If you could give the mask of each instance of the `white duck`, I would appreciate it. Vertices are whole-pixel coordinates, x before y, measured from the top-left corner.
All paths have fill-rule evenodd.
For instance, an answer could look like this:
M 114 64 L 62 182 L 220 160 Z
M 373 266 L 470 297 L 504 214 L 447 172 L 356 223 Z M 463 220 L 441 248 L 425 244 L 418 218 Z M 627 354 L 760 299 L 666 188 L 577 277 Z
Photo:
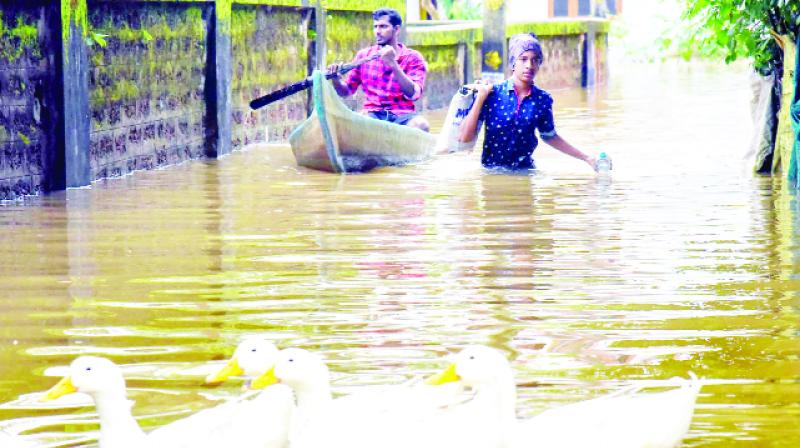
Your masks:
M 256 389 L 266 387 L 279 382 L 294 389 L 297 402 L 297 413 L 292 425 L 290 440 L 292 448 L 307 448 L 316 447 L 337 448 L 341 447 L 354 448 L 368 447 L 397 448 L 432 446 L 439 448 L 441 444 L 427 445 L 422 443 L 422 437 L 425 432 L 419 424 L 427 416 L 436 414 L 441 401 L 451 400 L 455 391 L 451 390 L 441 395 L 427 386 L 421 385 L 416 387 L 404 386 L 389 387 L 381 393 L 356 393 L 334 400 L 330 390 L 329 371 L 322 358 L 306 350 L 293 348 L 281 351 L 273 369 L 254 381 L 251 386 Z
M 250 394 L 246 394 L 238 399 L 199 412 L 156 429 L 149 434 L 150 442 L 166 448 L 220 447 L 235 441 L 237 448 L 285 448 L 288 444 L 288 431 L 294 405 L 292 392 L 287 386 L 261 392 L 254 397 Z M 251 337 L 245 339 L 239 344 L 230 360 L 218 371 L 209 375 L 205 380 L 206 384 L 220 384 L 234 376 L 245 376 L 252 379 L 263 374 L 273 366 L 278 349 L 271 341 L 258 337 Z
M 125 381 L 120 368 L 108 359 L 91 356 L 81 356 L 73 361 L 70 366 L 69 373 L 46 393 L 43 400 L 53 400 L 65 395 L 76 392 L 81 392 L 90 395 L 96 405 L 100 420 L 100 431 L 99 444 L 101 448 L 134 448 L 146 446 L 146 436 L 132 415 L 131 410 L 132 403 L 126 397 Z
M 22 440 L 18 437 L 7 433 L 4 431 L 0 430 L 0 447 L 7 448 L 28 448 L 32 447 L 32 445 Z
M 504 356 L 499 351 L 483 346 L 471 346 L 457 354 L 452 362 L 444 371 L 428 380 L 428 384 L 437 385 L 459 382 L 473 390 L 474 394 L 472 399 L 459 405 L 449 407 L 445 412 L 449 420 L 467 423 L 468 432 L 459 434 L 465 441 L 461 443 L 472 447 L 503 448 L 511 446 L 513 434 L 516 429 L 515 407 L 516 401 L 516 392 L 512 369 Z M 459 429 L 456 424 L 451 423 L 449 427 Z
M 497 427 L 504 428 L 503 442 L 506 447 L 569 448 L 576 447 L 672 448 L 678 446 L 688 430 L 700 385 L 695 376 L 677 389 L 659 393 L 633 394 L 634 389 L 548 410 L 528 420 L 517 422 L 513 415 L 515 397 L 513 379 L 508 361 L 495 350 L 484 346 L 469 346 L 457 355 L 454 363 L 440 375 L 430 380 L 431 384 L 436 384 L 459 381 L 475 390 L 476 400 L 484 395 L 495 398 L 481 399 L 482 406 L 494 406 L 494 411 L 507 421 Z M 485 382 L 490 377 L 502 383 L 494 384 Z
M 260 393 L 253 399 L 238 399 L 197 413 L 159 428 L 146 435 L 132 416 L 131 403 L 126 399 L 125 382 L 120 368 L 107 359 L 89 356 L 76 358 L 70 366 L 70 374 L 48 392 L 44 399 L 50 400 L 74 392 L 85 392 L 92 397 L 97 407 L 100 418 L 100 448 L 121 448 L 148 447 L 152 448 L 217 447 L 234 442 L 238 447 L 281 448 L 286 446 L 293 399 L 289 388 L 278 388 Z M 210 376 L 208 380 L 221 381 L 234 374 L 259 374 L 270 367 L 277 348 L 266 340 L 248 339 L 241 343 L 230 362 L 218 373 Z

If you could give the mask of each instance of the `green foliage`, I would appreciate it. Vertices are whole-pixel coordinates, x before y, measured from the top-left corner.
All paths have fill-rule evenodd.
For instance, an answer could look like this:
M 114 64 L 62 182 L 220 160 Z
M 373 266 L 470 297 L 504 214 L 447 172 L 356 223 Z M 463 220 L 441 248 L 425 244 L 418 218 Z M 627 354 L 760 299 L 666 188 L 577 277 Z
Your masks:
M 87 44 L 91 45 L 96 44 L 103 48 L 107 48 L 107 42 L 105 38 L 109 35 L 93 32 L 89 32 L 89 38 L 87 38 Z
M 756 68 L 763 72 L 768 72 L 776 69 L 780 63 L 780 51 L 772 34 L 787 35 L 795 41 L 800 33 L 800 3 L 796 0 L 684 0 L 686 7 L 685 16 L 692 25 L 691 34 L 681 40 L 678 46 L 682 55 L 687 58 L 694 54 L 724 57 L 726 62 L 731 62 L 740 57 L 752 57 Z
M 68 41 L 72 31 L 73 24 L 81 34 L 82 38 L 86 39 L 88 31 L 88 10 L 86 0 L 71 0 L 67 1 L 61 1 L 62 36 L 65 41 Z M 64 50 L 68 52 L 68 45 Z
M 441 74 L 457 76 L 457 73 L 461 68 L 452 62 L 456 59 L 455 48 L 451 46 L 427 46 L 417 48 L 423 55 L 427 64 L 428 73 L 441 73 Z
M 18 131 L 17 134 L 18 138 L 27 146 L 28 145 L 30 145 L 30 139 L 27 135 L 23 133 Z
M 447 18 L 453 20 L 477 20 L 482 18 L 482 0 L 442 0 L 442 5 L 444 8 Z

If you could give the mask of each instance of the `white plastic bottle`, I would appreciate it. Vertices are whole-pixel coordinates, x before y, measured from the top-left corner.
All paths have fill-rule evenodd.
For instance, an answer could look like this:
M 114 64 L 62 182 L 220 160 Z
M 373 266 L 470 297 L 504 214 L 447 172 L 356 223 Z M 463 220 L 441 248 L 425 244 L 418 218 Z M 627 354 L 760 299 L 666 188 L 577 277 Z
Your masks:
M 595 167 L 598 174 L 605 175 L 609 175 L 612 168 L 612 162 L 610 158 L 605 152 L 601 152 L 598 157 L 595 163 Z

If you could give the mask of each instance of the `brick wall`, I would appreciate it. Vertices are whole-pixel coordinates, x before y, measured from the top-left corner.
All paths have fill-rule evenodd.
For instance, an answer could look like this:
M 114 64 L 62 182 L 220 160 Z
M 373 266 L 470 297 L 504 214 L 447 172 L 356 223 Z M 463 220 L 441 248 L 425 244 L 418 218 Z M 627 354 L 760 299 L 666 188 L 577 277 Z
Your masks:
M 428 68 L 425 90 L 423 97 L 418 103 L 418 109 L 428 110 L 447 107 L 453 95 L 465 81 L 464 71 L 465 53 L 465 44 L 442 46 L 421 46 L 416 48 L 425 58 Z
M 539 36 L 544 55 L 544 63 L 536 77 L 536 84 L 545 90 L 572 87 L 580 87 L 582 83 L 582 70 L 583 58 L 582 54 L 584 35 L 549 36 Z
M 306 75 L 308 60 L 308 25 L 306 16 L 300 9 L 263 6 L 235 6 L 232 13 L 232 78 L 233 148 L 238 149 L 250 143 L 268 141 L 285 141 L 293 128 L 306 118 L 307 94 L 299 93 L 254 112 L 247 105 L 251 100 L 278 88 L 302 80 Z
M 44 172 L 48 165 L 45 148 L 51 141 L 55 133 L 48 116 L 52 114 L 54 89 L 52 87 L 54 79 L 53 61 L 47 50 L 50 38 L 48 32 L 46 9 L 34 2 L 24 4 L 0 5 L 0 200 L 14 199 L 24 195 L 37 194 L 45 189 Z
M 203 157 L 206 138 L 205 73 L 208 10 L 196 5 L 176 4 L 152 4 L 144 8 L 137 4 L 111 3 L 93 4 L 89 3 L 89 50 L 90 70 L 89 83 L 91 126 L 89 157 L 92 179 L 121 176 L 136 170 L 145 170 Z

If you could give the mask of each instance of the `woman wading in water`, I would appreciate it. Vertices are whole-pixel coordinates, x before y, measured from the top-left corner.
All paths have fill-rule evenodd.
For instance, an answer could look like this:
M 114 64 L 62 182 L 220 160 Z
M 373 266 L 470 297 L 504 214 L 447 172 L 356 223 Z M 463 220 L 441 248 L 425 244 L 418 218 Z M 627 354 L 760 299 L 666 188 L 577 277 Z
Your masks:
M 512 70 L 511 78 L 493 86 L 479 80 L 470 86 L 477 91 L 474 105 L 461 125 L 459 140 L 463 142 L 472 141 L 478 131 L 477 126 L 479 121 L 485 122 L 486 132 L 483 145 L 482 164 L 488 168 L 503 168 L 513 170 L 535 169 L 535 164 L 532 155 L 539 142 L 534 131 L 538 130 L 540 137 L 552 147 L 566 154 L 585 162 L 594 170 L 596 160 L 573 146 L 556 133 L 552 110 L 553 101 L 551 95 L 534 85 L 534 79 L 543 61 L 543 53 L 538 40 L 529 34 L 517 34 L 509 40 L 509 64 Z

